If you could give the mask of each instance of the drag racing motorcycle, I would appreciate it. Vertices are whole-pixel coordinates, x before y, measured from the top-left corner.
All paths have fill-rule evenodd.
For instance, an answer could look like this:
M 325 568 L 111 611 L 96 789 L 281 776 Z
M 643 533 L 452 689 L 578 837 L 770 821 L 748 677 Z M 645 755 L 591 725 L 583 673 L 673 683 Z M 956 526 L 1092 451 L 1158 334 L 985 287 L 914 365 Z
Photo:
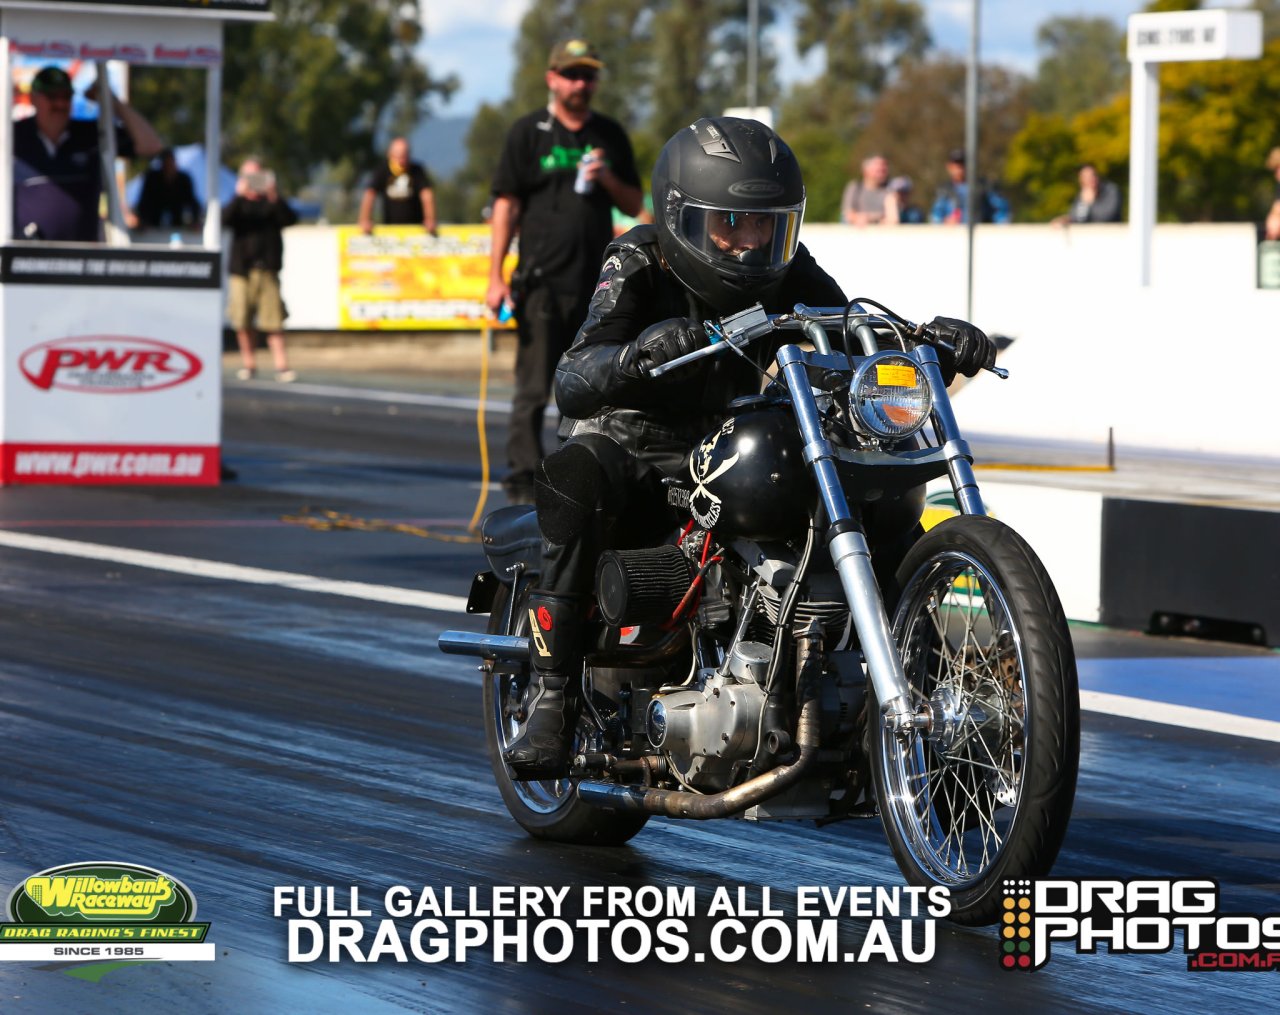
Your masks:
M 1031 548 L 1009 527 L 986 514 L 930 333 L 866 299 L 843 308 L 806 308 L 770 317 L 758 306 L 706 326 L 713 344 L 652 370 L 655 376 L 703 356 L 733 355 L 767 335 L 794 331 L 762 393 L 733 402 L 730 416 L 691 451 L 687 475 L 671 481 L 667 494 L 688 521 L 663 545 L 605 552 L 597 567 L 596 631 L 582 671 L 581 706 L 570 778 L 554 781 L 516 781 L 502 756 L 518 731 L 531 654 L 527 594 L 537 584 L 541 545 L 534 509 L 515 505 L 488 515 L 482 531 L 489 568 L 475 577 L 467 610 L 491 615 L 487 633 L 444 632 L 441 650 L 481 657 L 488 756 L 505 803 L 516 821 L 535 837 L 616 845 L 633 837 L 650 817 L 836 820 L 878 814 L 898 865 L 911 884 L 950 889 L 953 920 L 974 925 L 997 920 L 1003 879 L 1044 876 L 1056 858 L 1073 805 L 1079 755 L 1079 705 L 1075 660 L 1064 614 L 1049 576 Z M 877 574 L 864 520 L 942 475 L 949 478 L 960 513 L 917 536 L 894 572 Z

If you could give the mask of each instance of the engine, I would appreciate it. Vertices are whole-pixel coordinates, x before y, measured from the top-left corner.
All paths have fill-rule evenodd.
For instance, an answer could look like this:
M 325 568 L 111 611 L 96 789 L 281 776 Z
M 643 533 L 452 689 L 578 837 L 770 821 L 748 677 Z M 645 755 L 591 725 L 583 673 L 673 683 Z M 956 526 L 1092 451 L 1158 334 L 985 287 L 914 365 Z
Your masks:
M 720 630 L 736 632 L 737 638 L 720 650 L 720 665 L 700 667 L 683 685 L 663 687 L 653 694 L 644 710 L 644 732 L 650 744 L 664 755 L 680 780 L 692 789 L 714 793 L 734 785 L 763 748 L 775 753 L 786 753 L 785 729 L 791 723 L 771 710 L 767 711 L 766 683 L 784 594 L 795 573 L 795 553 L 785 544 L 765 544 L 743 539 L 733 541 L 733 552 L 749 567 L 756 580 L 753 590 L 739 590 L 722 581 L 711 581 L 705 609 L 722 610 L 730 620 Z M 824 746 L 845 744 L 852 737 L 865 697 L 865 680 L 859 652 L 848 650 L 852 621 L 835 573 L 816 573 L 805 580 L 805 592 L 795 606 L 790 623 L 794 633 L 816 622 L 823 632 L 823 647 L 827 655 L 820 691 Z M 788 654 L 778 684 L 794 687 L 794 659 Z M 743 609 L 750 608 L 750 616 L 740 616 Z

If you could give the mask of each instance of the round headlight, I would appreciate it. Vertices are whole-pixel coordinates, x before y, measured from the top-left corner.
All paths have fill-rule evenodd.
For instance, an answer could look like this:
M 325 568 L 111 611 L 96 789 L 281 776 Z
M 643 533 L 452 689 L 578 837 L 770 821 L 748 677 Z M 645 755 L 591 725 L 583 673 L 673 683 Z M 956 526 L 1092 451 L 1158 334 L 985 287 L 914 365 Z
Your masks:
M 902 439 L 918 431 L 929 417 L 933 400 L 927 380 L 915 361 L 903 354 L 888 352 L 869 357 L 858 369 L 850 389 L 850 409 L 855 428 L 867 435 L 883 439 Z

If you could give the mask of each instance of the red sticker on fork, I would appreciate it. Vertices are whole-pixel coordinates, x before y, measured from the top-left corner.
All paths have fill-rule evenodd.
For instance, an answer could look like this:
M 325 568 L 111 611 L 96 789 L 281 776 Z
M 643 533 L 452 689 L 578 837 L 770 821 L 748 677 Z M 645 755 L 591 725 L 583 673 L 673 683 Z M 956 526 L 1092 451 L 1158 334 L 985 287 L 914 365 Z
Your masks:
M 544 606 L 540 606 L 537 611 L 537 620 L 540 627 L 545 631 L 551 631 L 553 624 L 552 617 L 549 610 Z

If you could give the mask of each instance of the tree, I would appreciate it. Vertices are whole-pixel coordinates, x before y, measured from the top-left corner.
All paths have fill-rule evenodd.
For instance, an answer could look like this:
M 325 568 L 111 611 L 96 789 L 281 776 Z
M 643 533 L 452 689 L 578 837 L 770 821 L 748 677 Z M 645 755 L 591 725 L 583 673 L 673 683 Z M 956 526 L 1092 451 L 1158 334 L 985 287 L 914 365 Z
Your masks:
M 1246 221 L 1260 217 L 1270 201 L 1273 179 L 1264 167 L 1267 154 L 1276 141 L 1273 111 L 1280 103 L 1280 40 L 1271 41 L 1259 60 L 1171 63 L 1161 68 L 1161 102 L 1158 153 L 1158 216 L 1161 221 Z M 1005 178 L 1030 196 L 1029 215 L 1044 220 L 1063 212 L 1074 191 L 1074 169 L 1082 161 L 1094 161 L 1102 174 L 1120 182 L 1127 178 L 1129 163 L 1129 97 L 1126 93 L 1101 106 L 1066 120 L 1060 117 L 1032 117 L 1013 143 Z
M 848 93 L 855 99 L 867 101 L 877 96 L 887 83 L 895 69 L 908 59 L 921 57 L 931 44 L 931 37 L 925 25 L 922 5 L 912 0 L 801 0 L 801 10 L 796 25 L 798 50 L 803 56 L 816 46 L 825 50 L 826 66 L 822 79 L 829 94 Z
M 1055 17 L 1041 24 L 1037 31 L 1037 44 L 1045 52 L 1040 60 L 1032 92 L 1033 105 L 1040 113 L 1067 117 L 1106 102 L 1128 86 L 1130 71 L 1126 50 L 1126 31 L 1109 19 L 1098 17 Z
M 295 191 L 323 166 L 340 185 L 351 186 L 359 169 L 372 159 L 376 134 L 407 131 L 422 113 L 424 99 L 434 95 L 448 97 L 457 82 L 433 78 L 414 54 L 422 33 L 418 0 L 370 0 L 356 5 L 330 0 L 275 0 L 273 21 L 230 23 L 225 30 L 222 107 L 225 156 L 232 161 L 251 152 L 261 155 L 276 171 L 287 190 Z M 131 81 L 134 104 L 173 142 L 203 138 L 204 86 L 203 73 L 165 68 L 137 68 Z

